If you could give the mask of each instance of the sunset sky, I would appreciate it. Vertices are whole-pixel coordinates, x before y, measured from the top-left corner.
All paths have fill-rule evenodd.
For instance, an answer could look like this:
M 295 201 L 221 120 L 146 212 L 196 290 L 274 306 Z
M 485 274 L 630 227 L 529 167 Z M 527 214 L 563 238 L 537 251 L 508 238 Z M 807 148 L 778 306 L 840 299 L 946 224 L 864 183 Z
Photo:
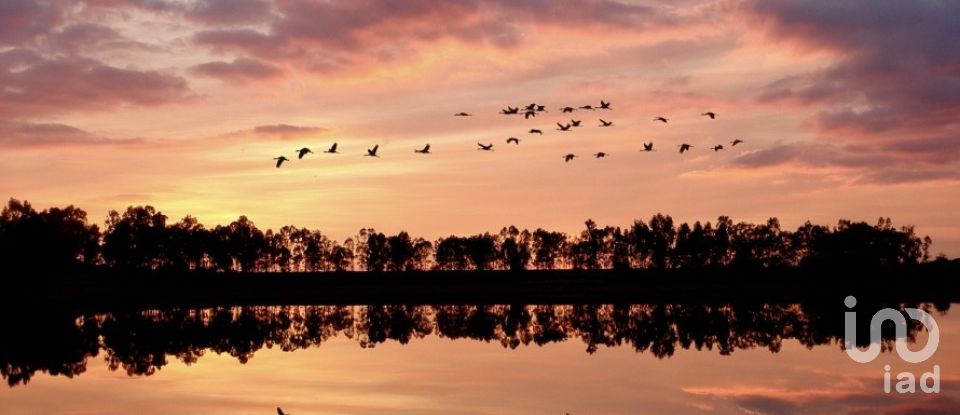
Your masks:
M 588 217 L 602 224 L 623 225 L 661 211 L 683 221 L 714 220 L 721 215 L 757 223 L 775 215 L 789 229 L 806 221 L 834 225 L 840 217 L 875 222 L 880 215 L 892 217 L 895 225 L 915 224 L 919 233 L 933 237 L 932 253 L 960 254 L 960 1 L 693 1 L 425 1 L 167 0 L 0 1 L 0 12 L 0 197 L 26 199 L 39 208 L 74 204 L 88 210 L 92 222 L 102 223 L 108 210 L 149 203 L 176 220 L 189 213 L 211 226 L 247 215 L 262 229 L 290 224 L 317 228 L 340 240 L 367 226 L 389 233 L 404 229 L 427 238 L 498 230 L 505 225 L 577 232 Z M 550 111 L 533 119 L 497 114 L 502 107 L 541 103 Z M 613 110 L 560 114 L 560 106 L 598 105 L 601 99 L 612 102 Z M 272 157 L 292 158 L 302 145 L 317 152 L 276 169 Z M 572 117 L 585 125 L 569 133 L 556 131 L 555 123 Z M 477 152 L 476 142 L 495 143 L 494 152 Z M 321 154 L 332 142 L 339 142 L 341 155 Z M 433 155 L 413 154 L 413 150 L 430 142 Z M 361 156 L 379 143 L 380 159 Z M 690 153 L 676 154 L 680 142 L 695 145 Z M 656 152 L 640 153 L 644 141 L 654 141 Z M 523 139 L 518 147 L 504 143 L 510 135 Z M 611 128 L 598 128 L 599 117 L 615 122 Z M 715 121 L 699 115 L 706 110 L 720 114 Z M 720 153 L 707 149 L 720 142 L 728 146 Z M 670 119 L 669 125 L 651 121 L 659 114 Z M 580 157 L 566 164 L 561 157 L 569 152 Z M 544 130 L 543 137 L 525 133 L 532 127 Z M 589 156 L 599 150 L 611 155 L 599 160 Z M 730 149 L 733 138 L 746 143 Z M 474 117 L 452 117 L 463 110 Z

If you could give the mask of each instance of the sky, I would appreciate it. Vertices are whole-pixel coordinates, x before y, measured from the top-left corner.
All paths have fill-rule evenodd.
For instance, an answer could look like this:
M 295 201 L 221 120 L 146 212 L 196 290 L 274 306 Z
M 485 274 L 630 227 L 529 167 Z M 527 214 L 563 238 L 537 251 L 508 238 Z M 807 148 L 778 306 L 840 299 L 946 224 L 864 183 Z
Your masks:
M 88 210 L 92 222 L 101 223 L 109 210 L 149 203 L 176 220 L 190 213 L 211 227 L 246 215 L 263 229 L 291 224 L 316 228 L 340 240 L 367 226 L 386 232 L 406 231 L 429 238 L 497 230 L 506 225 L 577 232 L 587 218 L 618 226 L 662 212 L 682 221 L 731 219 L 756 222 L 775 216 L 789 229 L 809 221 L 831 225 L 843 218 L 873 222 L 882 215 L 934 238 L 932 252 L 960 256 L 960 130 L 960 3 L 954 1 L 694 0 L 663 2 L 595 0 L 547 1 L 429 1 L 171 0 L 0 1 L 0 197 L 24 198 L 40 208 L 73 204 Z M 532 103 L 545 104 L 548 111 L 532 119 L 497 114 L 502 108 Z M 600 100 L 612 102 L 612 110 L 560 112 L 562 106 L 598 105 Z M 585 126 L 560 133 L 554 123 L 582 119 Z M 305 145 L 316 152 L 296 161 L 295 150 Z M 476 142 L 495 143 L 494 152 L 477 151 Z M 283 155 L 294 160 L 277 169 L 272 158 Z M 380 158 L 362 157 L 373 145 L 380 145 Z M 423 156 L 412 151 L 429 143 L 434 154 Z M 337 141 L 341 155 L 321 153 Z M 657 151 L 641 153 L 642 143 L 651 141 Z M 679 143 L 693 144 L 691 152 L 678 154 Z M 513 135 L 523 140 L 518 147 L 504 142 Z M 720 114 L 714 121 L 700 115 L 707 110 Z M 542 137 L 526 133 L 532 127 L 544 130 Z M 671 119 L 667 124 L 652 121 L 656 115 Z M 610 154 L 601 160 L 590 155 L 600 151 Z M 615 125 L 599 128 L 600 117 Z M 565 164 L 568 152 L 579 157 Z M 453 117 L 462 110 L 474 116 Z

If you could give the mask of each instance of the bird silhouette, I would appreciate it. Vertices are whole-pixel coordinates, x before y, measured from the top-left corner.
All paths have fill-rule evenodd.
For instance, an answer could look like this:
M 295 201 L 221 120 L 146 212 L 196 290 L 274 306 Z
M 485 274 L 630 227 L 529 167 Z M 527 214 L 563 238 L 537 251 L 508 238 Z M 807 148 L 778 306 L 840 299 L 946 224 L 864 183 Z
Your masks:
M 277 414 L 280 415 L 291 415 L 293 414 L 283 412 L 283 410 L 279 407 L 277 407 Z
M 476 150 L 492 151 L 493 149 L 493 143 L 485 145 L 478 142 L 477 145 L 480 147 Z
M 335 142 L 329 149 L 325 151 L 325 153 L 334 154 L 338 154 L 337 151 L 338 143 Z
M 599 152 L 594 154 L 594 156 L 597 158 L 602 158 L 607 156 L 607 153 L 601 152 Z
M 686 143 L 678 145 L 680 148 L 679 152 L 682 154 L 683 153 L 690 150 L 693 146 L 688 144 L 684 144 Z
M 715 145 L 715 146 L 711 148 L 716 152 L 724 149 L 724 146 L 722 145 Z
M 736 139 L 731 142 L 731 146 L 735 146 L 744 142 L 745 141 L 738 139 Z
M 528 131 L 530 132 L 528 133 L 533 134 L 537 134 L 541 135 L 544 133 L 539 129 L 532 129 Z
M 533 110 L 526 110 L 524 113 L 524 117 L 525 119 L 529 119 L 530 117 L 534 117 L 537 115 L 535 111 Z
M 602 100 L 600 102 L 600 109 L 611 110 L 612 108 L 610 107 L 611 103 L 610 102 L 606 102 Z
M 523 110 L 530 111 L 535 111 L 537 104 L 536 103 L 532 103 L 523 108 L 525 109 Z
M 561 109 L 562 113 L 571 113 L 575 111 L 576 109 L 572 107 L 566 106 L 568 107 L 562 107 Z
M 585 106 L 581 106 L 578 108 L 585 110 L 594 110 L 595 108 L 591 105 L 583 105 Z
M 430 151 L 430 144 L 426 144 L 424 148 L 422 149 L 415 149 L 414 151 L 415 153 L 426 154 L 431 154 Z
M 572 154 L 568 154 L 563 157 L 565 162 L 568 162 L 572 160 L 577 156 L 571 153 Z
M 509 145 L 509 143 L 514 143 L 515 145 L 519 145 L 520 139 L 519 139 L 515 137 L 511 137 L 506 140 L 506 141 Z
M 558 123 L 557 122 L 558 130 L 563 131 L 569 131 L 572 125 L 568 123 L 568 124 L 565 125 Z
M 600 119 L 601 127 L 608 127 L 613 125 L 613 122 L 611 121 L 609 122 L 602 119 Z
M 571 119 L 570 122 L 570 124 L 574 127 L 580 127 L 582 121 L 580 120 L 575 120 Z
M 668 121 L 668 119 L 661 116 L 659 116 L 653 118 L 653 121 L 659 121 L 665 123 L 669 122 Z
M 545 105 L 537 105 L 536 110 L 538 112 L 546 112 Z
M 454 116 L 463 117 L 471 116 L 471 114 L 464 112 L 460 112 L 455 114 L 454 115 Z
M 375 157 L 379 157 L 377 154 L 377 153 L 379 146 L 380 145 L 376 145 L 372 148 L 367 150 L 367 154 L 365 156 Z
M 298 152 L 298 159 L 302 159 L 305 155 L 309 153 L 312 154 L 313 152 L 308 148 L 304 147 L 296 151 Z
M 648 142 L 650 143 L 643 143 L 643 151 L 648 152 L 654 151 L 653 146 L 654 146 L 653 142 Z
M 703 116 L 707 116 L 712 119 L 714 119 L 719 115 L 713 112 L 709 111 L 701 114 Z
M 501 114 L 507 115 L 518 114 L 519 110 L 519 107 L 511 107 L 509 106 L 505 109 L 501 109 Z
M 285 161 L 289 161 L 290 160 L 283 156 L 278 157 L 274 158 L 274 160 L 277 160 L 276 164 L 276 168 L 279 168 Z

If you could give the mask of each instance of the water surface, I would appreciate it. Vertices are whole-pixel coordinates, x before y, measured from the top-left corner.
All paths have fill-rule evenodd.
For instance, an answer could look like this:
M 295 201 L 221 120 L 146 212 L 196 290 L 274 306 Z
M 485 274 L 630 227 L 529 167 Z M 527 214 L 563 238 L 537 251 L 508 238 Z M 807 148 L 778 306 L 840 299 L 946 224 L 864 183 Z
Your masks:
M 273 414 L 277 405 L 294 414 L 700 414 L 707 413 L 740 414 L 864 414 L 953 413 L 959 406 L 960 322 L 946 305 L 921 305 L 933 313 L 941 329 L 940 348 L 930 361 L 909 365 L 889 351 L 870 364 L 855 364 L 842 350 L 843 306 L 815 304 L 641 304 L 631 305 L 274 306 L 134 311 L 77 315 L 28 310 L 3 316 L 5 339 L 0 355 L 4 380 L 11 386 L 0 391 L 0 414 Z M 894 371 L 926 372 L 940 365 L 942 393 L 904 395 L 883 393 L 883 365 L 890 364 Z M 913 325 L 909 334 L 914 349 L 926 343 L 926 333 Z M 858 305 L 862 320 L 884 304 Z M 860 339 L 867 338 L 866 322 L 861 322 Z

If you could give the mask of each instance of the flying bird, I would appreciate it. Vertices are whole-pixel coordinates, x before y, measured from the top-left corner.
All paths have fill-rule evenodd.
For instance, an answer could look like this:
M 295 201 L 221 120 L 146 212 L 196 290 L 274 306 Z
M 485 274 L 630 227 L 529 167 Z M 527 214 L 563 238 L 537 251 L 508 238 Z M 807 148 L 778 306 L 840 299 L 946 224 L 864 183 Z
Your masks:
M 337 148 L 338 144 L 335 142 L 329 149 L 325 151 L 325 153 L 334 154 L 338 154 L 337 152 Z
M 681 154 L 685 152 L 690 150 L 693 146 L 688 144 L 681 144 L 677 146 L 681 148 L 680 149 L 679 151 Z
M 613 125 L 613 122 L 611 121 L 609 122 L 602 119 L 600 119 L 601 127 L 608 127 Z
M 576 109 L 572 107 L 566 106 L 568 107 L 562 107 L 561 110 L 564 113 L 571 113 L 575 111 Z
M 575 120 L 571 119 L 570 122 L 570 124 L 574 127 L 580 127 L 582 121 L 580 120 Z
M 537 104 L 536 103 L 532 103 L 523 108 L 525 109 L 523 110 L 530 111 L 535 111 Z
M 283 410 L 279 407 L 277 407 L 277 414 L 280 415 L 291 415 L 293 414 L 283 412 Z
M 602 158 L 607 156 L 607 153 L 601 152 L 599 152 L 594 154 L 594 156 L 597 158 Z
M 579 106 L 580 109 L 589 110 L 594 110 L 595 108 L 590 105 Z
M 533 110 L 526 110 L 524 114 L 524 118 L 527 119 L 531 118 L 529 117 L 534 117 L 537 115 L 535 111 Z
M 713 112 L 709 111 L 701 114 L 703 116 L 707 116 L 712 119 L 714 119 L 719 115 Z
M 557 124 L 559 128 L 558 129 L 558 130 L 563 131 L 569 131 L 572 125 L 568 123 L 568 124 L 565 125 L 561 124 L 558 122 Z
M 544 133 L 539 129 L 532 129 L 528 131 L 530 132 L 528 133 L 533 134 L 537 134 L 541 135 Z
M 379 157 L 377 154 L 377 153 L 379 146 L 380 145 L 376 145 L 372 148 L 367 150 L 367 154 L 365 156 L 375 157 Z
M 668 119 L 661 116 L 659 116 L 653 118 L 653 121 L 659 121 L 665 123 L 669 122 L 668 121 Z
M 422 149 L 414 149 L 415 154 L 416 153 L 425 154 L 431 154 L 430 151 L 430 144 L 426 144 L 424 148 Z
M 577 156 L 573 154 L 568 154 L 563 157 L 565 162 L 568 162 L 572 160 Z
M 493 149 L 493 145 L 492 143 L 487 145 L 482 144 L 478 142 L 477 145 L 480 147 L 476 150 L 492 151 Z
M 602 100 L 600 102 L 600 109 L 611 110 L 612 108 L 610 107 L 611 103 L 610 102 L 606 102 Z
M 509 106 L 505 109 L 501 109 L 501 114 L 507 115 L 518 114 L 519 110 L 519 107 L 511 107 Z
M 717 145 L 711 148 L 716 152 L 724 149 L 724 146 L 722 145 Z
M 454 116 L 463 117 L 472 116 L 471 114 L 464 112 L 460 112 L 455 114 L 454 115 Z
M 519 145 L 520 139 L 519 139 L 515 137 L 511 137 L 506 140 L 506 141 L 508 144 L 512 143 L 516 145 Z
M 308 148 L 304 147 L 296 151 L 298 152 L 298 159 L 302 159 L 305 155 L 309 153 L 312 154 L 313 152 Z
M 648 142 L 650 143 L 643 143 L 643 151 L 645 152 L 649 152 L 654 151 L 653 146 L 654 145 L 653 142 Z
M 735 146 L 744 142 L 745 141 L 738 139 L 736 139 L 731 142 L 731 146 Z
M 281 167 L 281 166 L 285 161 L 289 161 L 290 160 L 283 156 L 279 156 L 281 157 L 274 158 L 274 160 L 277 160 L 276 167 L 277 168 Z
M 546 112 L 545 105 L 537 105 L 536 110 L 538 112 Z

